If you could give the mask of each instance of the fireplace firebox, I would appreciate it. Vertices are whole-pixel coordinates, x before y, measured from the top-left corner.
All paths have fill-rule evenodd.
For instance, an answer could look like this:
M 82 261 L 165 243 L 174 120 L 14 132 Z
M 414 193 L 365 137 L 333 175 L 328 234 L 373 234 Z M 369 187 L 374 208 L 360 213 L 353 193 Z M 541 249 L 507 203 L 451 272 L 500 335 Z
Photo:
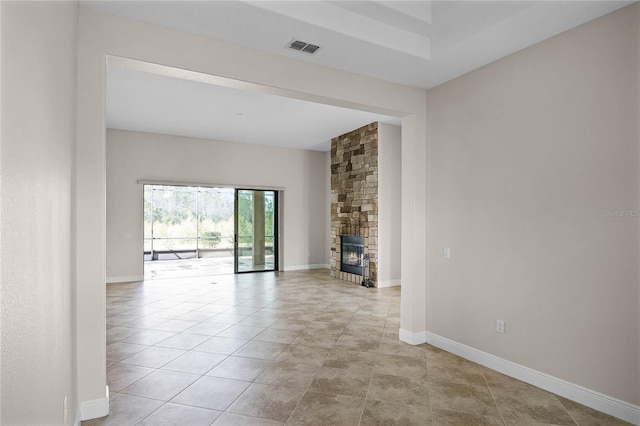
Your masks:
M 356 236 L 343 236 L 341 238 L 341 262 L 340 270 L 342 271 L 363 276 L 364 256 L 364 237 Z

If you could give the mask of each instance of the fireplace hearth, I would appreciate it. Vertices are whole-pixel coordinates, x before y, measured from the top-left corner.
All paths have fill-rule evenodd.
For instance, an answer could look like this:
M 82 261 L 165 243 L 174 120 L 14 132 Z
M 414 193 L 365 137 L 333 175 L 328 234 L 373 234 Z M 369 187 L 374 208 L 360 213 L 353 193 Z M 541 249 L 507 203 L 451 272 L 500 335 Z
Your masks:
M 341 271 L 362 276 L 363 274 L 364 260 L 364 238 L 359 236 L 351 236 L 343 235 L 341 238 L 341 260 L 340 269 Z

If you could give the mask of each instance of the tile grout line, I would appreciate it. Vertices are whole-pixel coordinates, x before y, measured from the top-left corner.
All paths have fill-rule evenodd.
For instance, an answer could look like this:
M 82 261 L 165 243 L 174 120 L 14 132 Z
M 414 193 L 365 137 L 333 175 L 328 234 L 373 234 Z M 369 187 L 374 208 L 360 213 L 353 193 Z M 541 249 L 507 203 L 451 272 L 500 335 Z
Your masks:
M 494 394 L 489 384 L 483 371 L 481 369 L 481 374 L 493 401 L 497 409 L 501 419 L 504 425 L 506 425 L 507 424 L 504 418 L 504 416 L 500 407 L 498 404 Z
M 431 395 L 431 378 L 429 372 L 429 360 L 425 350 L 425 361 L 427 368 L 427 392 L 429 399 L 429 411 L 431 415 L 431 423 L 433 426 L 434 422 L 435 414 L 433 410 L 433 405 Z
M 375 355 L 374 357 L 373 366 L 372 366 L 366 393 L 365 394 L 363 408 L 360 416 L 359 425 L 362 423 L 365 408 L 367 403 L 373 377 L 375 370 L 376 363 L 379 355 L 380 355 L 379 350 L 377 350 Z M 384 336 L 384 332 L 383 330 L 383 334 Z

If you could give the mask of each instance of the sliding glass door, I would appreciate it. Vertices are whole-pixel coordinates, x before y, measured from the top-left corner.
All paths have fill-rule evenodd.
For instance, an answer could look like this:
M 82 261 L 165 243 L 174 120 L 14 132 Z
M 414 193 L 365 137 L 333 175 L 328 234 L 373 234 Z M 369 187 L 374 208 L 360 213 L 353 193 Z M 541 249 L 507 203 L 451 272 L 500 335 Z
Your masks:
M 235 273 L 266 271 L 273 271 L 277 269 L 277 191 L 261 190 L 237 189 L 235 193 L 235 269 Z

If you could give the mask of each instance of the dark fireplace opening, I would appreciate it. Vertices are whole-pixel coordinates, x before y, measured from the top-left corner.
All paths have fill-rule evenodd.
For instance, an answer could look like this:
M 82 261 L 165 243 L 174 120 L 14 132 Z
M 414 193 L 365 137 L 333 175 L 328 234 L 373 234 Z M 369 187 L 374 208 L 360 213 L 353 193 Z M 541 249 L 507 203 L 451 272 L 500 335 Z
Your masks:
M 363 276 L 364 256 L 364 237 L 356 236 L 341 236 L 341 262 L 340 270 L 342 271 Z

